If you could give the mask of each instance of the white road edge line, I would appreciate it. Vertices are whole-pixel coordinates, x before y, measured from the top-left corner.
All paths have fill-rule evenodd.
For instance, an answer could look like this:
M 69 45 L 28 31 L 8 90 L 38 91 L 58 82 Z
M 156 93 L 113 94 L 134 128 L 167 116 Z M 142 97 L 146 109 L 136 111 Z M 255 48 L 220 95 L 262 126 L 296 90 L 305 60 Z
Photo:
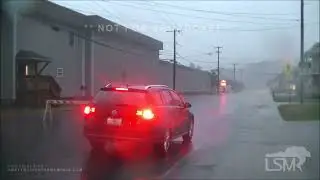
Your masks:
M 194 149 L 193 150 L 193 151 L 188 154 L 177 161 L 163 174 L 154 178 L 151 179 L 163 179 L 173 171 L 171 170 L 174 170 L 181 162 L 182 161 L 189 157 L 193 154 L 198 150 L 201 148 L 197 147 Z

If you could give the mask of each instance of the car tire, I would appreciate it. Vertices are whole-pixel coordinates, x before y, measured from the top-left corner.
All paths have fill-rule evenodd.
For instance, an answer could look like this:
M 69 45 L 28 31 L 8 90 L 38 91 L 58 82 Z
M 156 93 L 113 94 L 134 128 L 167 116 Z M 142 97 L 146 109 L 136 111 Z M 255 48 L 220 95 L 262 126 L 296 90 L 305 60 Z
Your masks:
M 89 140 L 90 144 L 93 150 L 94 149 L 99 150 L 104 148 L 105 143 L 101 141 L 91 140 Z
M 189 143 L 190 142 L 191 142 L 193 136 L 194 126 L 194 122 L 192 119 L 189 124 L 188 131 L 189 132 L 184 135 L 183 135 L 182 139 L 183 137 L 183 142 Z
M 166 157 L 168 153 L 171 146 L 171 132 L 168 128 L 167 130 L 165 130 L 163 139 L 159 142 L 155 143 L 154 148 L 156 155 L 156 156 L 161 158 Z

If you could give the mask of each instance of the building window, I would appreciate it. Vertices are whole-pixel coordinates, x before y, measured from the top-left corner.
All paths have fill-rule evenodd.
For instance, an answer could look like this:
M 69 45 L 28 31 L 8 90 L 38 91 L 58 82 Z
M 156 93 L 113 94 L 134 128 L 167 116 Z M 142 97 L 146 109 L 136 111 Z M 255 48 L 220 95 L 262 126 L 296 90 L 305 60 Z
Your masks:
M 64 75 L 64 69 L 62 68 L 57 68 L 56 77 L 63 77 Z
M 69 44 L 72 48 L 74 46 L 75 36 L 74 38 L 74 33 L 73 32 L 69 32 Z

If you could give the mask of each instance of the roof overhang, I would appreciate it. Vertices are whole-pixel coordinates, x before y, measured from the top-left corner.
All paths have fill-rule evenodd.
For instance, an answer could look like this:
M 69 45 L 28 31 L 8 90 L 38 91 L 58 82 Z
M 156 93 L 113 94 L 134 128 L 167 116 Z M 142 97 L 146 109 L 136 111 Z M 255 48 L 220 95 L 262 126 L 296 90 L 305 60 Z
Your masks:
M 16 59 L 18 62 L 29 63 L 35 62 L 36 63 L 44 62 L 48 63 L 52 62 L 50 60 L 50 58 L 40 55 L 32 51 L 29 51 L 21 50 L 17 53 L 16 58 Z

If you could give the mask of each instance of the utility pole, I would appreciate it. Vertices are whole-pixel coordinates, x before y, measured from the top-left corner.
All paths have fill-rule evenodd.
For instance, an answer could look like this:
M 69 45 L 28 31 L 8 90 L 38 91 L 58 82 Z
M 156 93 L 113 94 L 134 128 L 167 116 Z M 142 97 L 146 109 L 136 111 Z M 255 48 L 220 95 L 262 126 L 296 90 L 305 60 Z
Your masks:
M 166 31 L 169 32 L 173 32 L 173 46 L 174 50 L 173 59 L 173 90 L 175 90 L 176 82 L 176 63 L 177 65 L 176 60 L 176 36 L 177 32 L 181 32 L 181 30 L 174 29 L 173 31 Z
M 300 28 L 300 63 L 302 67 L 300 67 L 300 103 L 302 104 L 303 102 L 304 91 L 303 80 L 303 72 L 301 70 L 305 69 L 304 68 L 303 65 L 304 67 L 304 0 L 301 0 L 301 13 Z
M 218 46 L 216 47 L 217 51 L 216 51 L 218 55 L 218 62 L 217 67 L 218 65 L 217 70 L 217 83 L 218 87 L 217 85 L 218 88 L 220 84 L 219 85 L 220 81 L 220 53 L 222 52 L 219 50 L 223 48 L 220 46 Z
M 235 76 L 236 70 L 236 64 L 234 62 L 233 67 L 233 76 L 234 82 L 236 79 L 236 74 Z

